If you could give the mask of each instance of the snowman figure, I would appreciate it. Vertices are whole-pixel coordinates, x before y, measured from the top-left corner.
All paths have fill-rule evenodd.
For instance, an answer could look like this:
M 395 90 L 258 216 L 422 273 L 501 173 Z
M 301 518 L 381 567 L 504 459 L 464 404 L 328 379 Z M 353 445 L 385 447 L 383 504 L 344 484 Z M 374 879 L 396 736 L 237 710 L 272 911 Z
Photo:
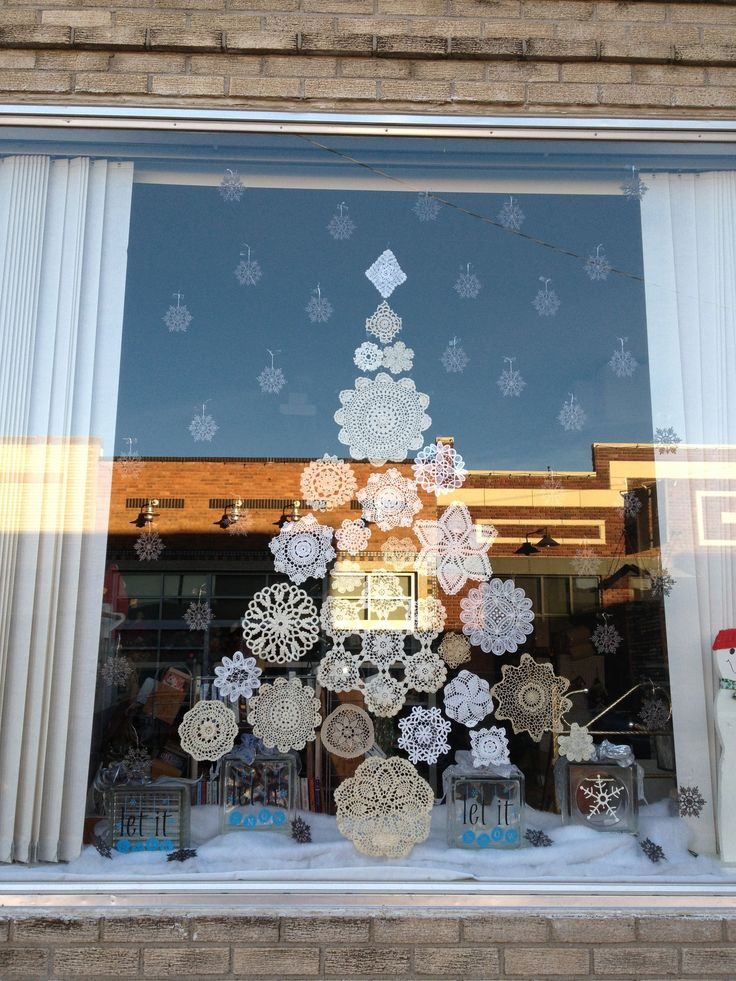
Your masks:
M 720 681 L 719 689 L 715 699 L 715 724 L 721 747 L 718 769 L 718 802 L 717 814 L 721 860 L 728 863 L 736 863 L 736 822 L 733 817 L 736 812 L 736 628 L 719 631 L 713 645 Z

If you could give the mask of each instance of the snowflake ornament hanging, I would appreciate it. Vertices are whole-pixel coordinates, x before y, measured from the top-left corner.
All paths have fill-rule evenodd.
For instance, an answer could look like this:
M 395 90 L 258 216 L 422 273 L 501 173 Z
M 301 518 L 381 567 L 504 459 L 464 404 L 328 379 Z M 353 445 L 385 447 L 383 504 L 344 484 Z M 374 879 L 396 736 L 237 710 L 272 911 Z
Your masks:
M 434 765 L 440 756 L 450 752 L 450 746 L 447 740 L 451 730 L 451 724 L 443 718 L 440 709 L 434 707 L 429 709 L 414 705 L 409 716 L 400 719 L 398 724 L 401 734 L 397 742 L 398 747 L 407 753 L 412 763 L 425 762 Z
M 332 217 L 327 226 L 327 229 L 332 238 L 337 241 L 342 241 L 349 240 L 355 232 L 356 227 L 353 221 L 347 213 L 348 207 L 345 202 L 341 202 L 338 206 L 338 210 Z
M 513 196 L 510 196 L 507 202 L 504 203 L 497 216 L 498 223 L 505 229 L 515 231 L 519 231 L 525 219 L 525 216 L 518 204 L 515 203 Z
M 126 685 L 129 679 L 134 672 L 134 668 L 129 658 L 123 655 L 117 653 L 109 656 L 103 661 L 99 669 L 100 677 L 106 685 L 120 687 Z
M 471 646 L 465 635 L 455 632 L 449 632 L 445 636 L 439 646 L 438 652 L 446 664 L 451 668 L 456 668 L 463 664 L 471 660 Z
M 366 549 L 372 533 L 370 528 L 366 527 L 364 519 L 345 519 L 335 533 L 335 541 L 338 549 L 355 557 Z
M 392 250 L 385 250 L 366 271 L 365 275 L 385 300 L 393 293 L 396 288 L 406 282 L 407 277 L 401 268 Z
M 615 349 L 608 363 L 613 372 L 616 377 L 623 378 L 632 376 L 638 367 L 638 363 L 630 351 L 625 349 L 625 343 L 628 338 L 620 337 L 618 339 L 620 343 L 620 350 Z
M 413 566 L 416 557 L 417 547 L 411 539 L 407 537 L 401 537 L 391 536 L 384 543 L 381 549 L 381 553 L 384 561 L 387 565 L 395 571 L 405 570 L 408 566 Z
M 355 350 L 353 360 L 355 365 L 362 371 L 374 371 L 379 369 L 383 364 L 383 351 L 379 346 L 371 342 L 364 342 Z
M 247 509 L 241 509 L 236 518 L 231 513 L 230 517 L 230 521 L 227 527 L 228 534 L 232 536 L 240 536 L 244 537 L 248 535 L 252 529 L 253 523 L 253 515 L 251 511 Z
M 603 247 L 600 243 L 596 248 L 596 253 L 588 256 L 584 266 L 585 271 L 591 281 L 605 281 L 611 272 L 612 268 L 603 250 Z
M 549 288 L 549 284 L 553 281 L 540 275 L 539 281 L 544 283 L 544 289 L 538 291 L 532 303 L 539 316 L 544 316 L 546 317 L 555 316 L 560 306 L 560 301 L 555 291 Z
M 631 175 L 619 186 L 625 198 L 630 201 L 641 201 L 649 188 L 641 179 L 636 166 L 631 166 Z
M 287 382 L 281 369 L 274 366 L 275 353 L 267 349 L 267 353 L 271 356 L 271 365 L 264 367 L 257 377 L 260 389 L 263 393 L 272 394 L 278 394 Z
M 375 745 L 375 735 L 373 722 L 367 712 L 353 703 L 347 702 L 340 705 L 324 720 L 320 732 L 322 744 L 329 753 L 344 759 L 353 759 L 366 754 Z
M 415 515 L 423 508 L 418 496 L 415 483 L 402 475 L 396 468 L 390 468 L 384 472 L 371 475 L 368 479 L 366 486 L 357 492 L 357 499 L 362 507 L 363 520 L 376 523 L 381 530 L 388 531 L 398 527 L 411 527 Z
M 133 746 L 126 752 L 121 761 L 124 770 L 130 782 L 139 783 L 147 783 L 151 782 L 151 770 L 152 762 L 151 757 L 147 749 L 143 746 Z
M 330 571 L 331 583 L 331 588 L 338 593 L 343 594 L 350 593 L 363 588 L 365 581 L 365 572 L 362 571 L 359 563 L 348 560 L 338 560 Z
M 572 563 L 576 576 L 581 577 L 592 577 L 597 575 L 601 561 L 589 544 L 586 543 L 576 549 L 576 553 Z
M 558 736 L 558 751 L 560 756 L 565 757 L 571 762 L 584 762 L 590 760 L 595 753 L 593 739 L 586 727 L 573 722 L 570 727 L 569 734 Z
M 192 317 L 186 305 L 181 303 L 183 295 L 180 291 L 173 294 L 177 301 L 176 306 L 170 305 L 162 318 L 170 332 L 186 332 L 192 320 Z
M 562 489 L 562 483 L 548 465 L 547 469 L 547 473 L 542 483 L 542 487 L 544 490 L 557 491 Z
M 514 358 L 504 358 L 504 362 L 508 365 L 497 379 L 497 384 L 501 392 L 504 397 L 519 397 L 526 386 L 526 383 L 519 371 L 513 368 Z
M 139 453 L 133 449 L 138 440 L 135 437 L 130 436 L 122 438 L 128 445 L 127 451 L 121 456 L 115 459 L 114 463 L 120 474 L 126 478 L 132 479 L 139 476 L 143 468 L 143 462 Z
M 412 370 L 413 364 L 414 350 L 406 346 L 403 341 L 399 341 L 394 344 L 385 348 L 382 353 L 382 366 L 388 370 L 393 374 L 397 375 Z
M 178 729 L 182 749 L 198 762 L 218 760 L 232 749 L 239 728 L 233 711 L 222 702 L 217 700 L 201 700 L 186 712 Z
M 510 758 L 507 735 L 504 728 L 492 726 L 488 728 L 483 728 L 471 731 L 470 736 L 473 766 L 479 768 L 506 764 L 510 764 Z
M 636 492 L 632 491 L 622 493 L 622 508 L 624 519 L 635 519 L 642 509 L 642 501 Z
M 386 344 L 390 343 L 394 337 L 402 328 L 402 318 L 395 313 L 385 300 L 379 304 L 376 310 L 365 322 L 366 332 L 376 337 L 381 343 Z
M 678 790 L 677 801 L 679 814 L 680 818 L 689 817 L 699 818 L 703 809 L 707 803 L 700 791 L 698 786 L 680 786 Z
M 493 705 L 489 692 L 489 683 L 475 674 L 463 669 L 454 679 L 445 686 L 443 695 L 445 711 L 449 717 L 469 728 L 473 728 L 488 715 L 493 711 Z
M 497 719 L 510 721 L 515 733 L 527 732 L 535 742 L 539 742 L 546 731 L 555 731 L 559 726 L 561 718 L 572 708 L 572 702 L 564 693 L 569 689 L 569 679 L 555 675 L 551 664 L 536 662 L 529 654 L 523 653 L 518 666 L 502 665 L 502 680 L 491 689 L 491 694 L 499 703 L 495 713 Z
M 320 701 L 315 695 L 314 689 L 305 685 L 297 678 L 278 676 L 272 685 L 263 683 L 258 693 L 249 703 L 247 718 L 255 736 L 261 739 L 267 748 L 277 748 L 280 753 L 304 749 L 307 742 L 313 742 L 316 737 L 316 728 L 321 722 Z
M 460 373 L 464 371 L 470 361 L 463 347 L 458 345 L 460 338 L 454 336 L 448 343 L 448 345 L 442 354 L 440 360 L 446 372 L 451 373 Z
M 195 442 L 205 441 L 210 442 L 219 428 L 212 416 L 206 413 L 206 402 L 202 404 L 202 410 L 201 415 L 195 415 L 192 420 L 188 428 Z
M 219 193 L 223 200 L 227 202 L 240 201 L 244 191 L 244 187 L 240 177 L 236 171 L 227 168 L 219 186 Z
M 242 619 L 243 637 L 249 648 L 257 657 L 274 664 L 282 664 L 299 660 L 308 654 L 317 642 L 319 634 L 319 622 L 317 608 L 314 602 L 305 591 L 289 583 L 278 583 L 258 591 L 250 602 Z
M 642 702 L 638 717 L 642 725 L 650 732 L 656 732 L 665 730 L 671 718 L 671 708 L 665 701 L 659 698 L 646 698 Z
M 311 515 L 307 515 L 294 522 L 286 521 L 278 535 L 268 545 L 274 557 L 274 570 L 284 574 L 296 584 L 300 584 L 308 578 L 323 579 L 327 573 L 327 564 L 337 556 L 331 543 L 333 532 L 331 528 L 322 525 Z
M 581 431 L 586 422 L 587 417 L 579 402 L 575 401 L 575 396 L 571 393 L 569 399 L 564 402 L 557 417 L 560 424 L 565 431 Z
M 654 573 L 648 572 L 650 583 L 650 589 L 653 595 L 659 597 L 669 596 L 677 582 L 665 567 L 659 571 Z
M 656 863 L 662 860 L 666 860 L 666 856 L 661 846 L 655 843 L 650 838 L 645 838 L 639 842 L 642 851 L 651 862 Z
M 312 295 L 309 300 L 305 308 L 311 323 L 325 323 L 329 320 L 333 313 L 333 309 L 332 305 L 327 298 L 322 296 L 320 284 L 318 284 L 315 290 L 312 291 Z
M 353 777 L 344 780 L 334 792 L 337 826 L 341 834 L 352 842 L 359 853 L 375 857 L 403 858 L 409 855 L 414 845 L 424 841 L 429 836 L 434 798 L 431 786 L 421 777 L 410 762 L 400 757 L 370 757 L 358 766 Z
M 469 299 L 473 299 L 477 298 L 482 287 L 482 284 L 476 275 L 470 271 L 471 267 L 469 262 L 465 270 L 460 272 L 453 288 L 460 298 Z
M 241 260 L 235 269 L 234 274 L 241 286 L 256 286 L 262 277 L 262 270 L 260 265 L 257 260 L 251 258 L 251 250 L 250 246 L 246 244 L 247 254 L 240 252 Z
M 417 571 L 429 575 L 436 575 L 441 589 L 449 595 L 455 595 L 469 580 L 482 581 L 490 578 L 492 570 L 487 554 L 492 542 L 480 527 L 473 524 L 471 515 L 466 505 L 454 502 L 445 509 L 437 520 L 417 520 L 414 524 L 414 530 L 421 546 L 415 565 Z
M 141 533 L 134 544 L 134 549 L 137 555 L 139 561 L 157 561 L 166 547 L 158 533 L 148 528 Z
M 538 829 L 528 829 L 525 833 L 524 837 L 529 842 L 532 847 L 549 847 L 553 844 L 553 840 L 542 830 Z
M 463 632 L 475 646 L 479 646 L 483 652 L 501 656 L 506 653 L 515 653 L 533 631 L 534 614 L 531 601 L 520 587 L 516 587 L 513 579 L 503 580 L 495 578 L 488 582 L 483 582 L 480 587 L 471 589 L 466 597 L 461 600 L 460 618 L 463 623 Z
M 676 432 L 672 426 L 666 427 L 659 427 L 655 430 L 654 437 L 654 442 L 657 448 L 658 454 L 676 454 L 678 445 L 681 441 L 680 437 Z
M 232 702 L 236 702 L 242 698 L 249 699 L 260 686 L 261 669 L 256 666 L 255 657 L 247 657 L 240 651 L 236 651 L 231 657 L 223 656 L 222 663 L 214 668 L 215 677 L 214 686 L 223 698 L 228 698 Z
M 325 453 L 321 459 L 309 463 L 301 474 L 300 483 L 301 494 L 308 507 L 314 510 L 333 510 L 347 504 L 353 497 L 357 489 L 356 477 L 349 465 L 336 456 Z
M 440 205 L 438 201 L 433 197 L 429 191 L 420 192 L 413 206 L 412 210 L 420 222 L 436 221 L 439 215 Z
M 429 396 L 416 390 L 415 382 L 409 378 L 393 379 L 383 371 L 373 379 L 362 377 L 355 379 L 355 388 L 340 391 L 339 397 L 342 407 L 334 415 L 335 422 L 341 427 L 338 434 L 339 441 L 348 446 L 351 457 L 358 460 L 367 459 L 376 467 L 388 461 L 402 462 L 410 450 L 420 450 L 424 441 L 423 433 L 432 423 L 426 412 L 429 404 Z
M 615 654 L 623 640 L 616 627 L 608 623 L 604 613 L 604 622 L 598 625 L 591 636 L 591 641 L 598 654 Z
M 444 443 L 429 443 L 417 455 L 412 466 L 416 483 L 429 493 L 441 495 L 455 491 L 462 486 L 467 476 L 463 458 L 451 445 Z
M 214 615 L 208 602 L 200 599 L 196 601 L 191 601 L 188 606 L 183 616 L 189 630 L 192 631 L 203 631 L 209 629 L 210 622 L 214 619 Z

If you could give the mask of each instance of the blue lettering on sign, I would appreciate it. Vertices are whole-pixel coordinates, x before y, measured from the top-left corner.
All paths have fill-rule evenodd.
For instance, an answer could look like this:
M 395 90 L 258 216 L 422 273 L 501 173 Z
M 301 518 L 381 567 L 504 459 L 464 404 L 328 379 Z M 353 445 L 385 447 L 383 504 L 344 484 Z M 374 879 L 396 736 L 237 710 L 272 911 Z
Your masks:
M 255 828 L 257 823 L 255 815 L 249 815 L 244 819 L 243 823 L 246 827 L 251 828 Z
M 266 824 L 270 822 L 271 815 L 269 810 L 264 808 L 258 812 L 258 821 L 262 824 Z

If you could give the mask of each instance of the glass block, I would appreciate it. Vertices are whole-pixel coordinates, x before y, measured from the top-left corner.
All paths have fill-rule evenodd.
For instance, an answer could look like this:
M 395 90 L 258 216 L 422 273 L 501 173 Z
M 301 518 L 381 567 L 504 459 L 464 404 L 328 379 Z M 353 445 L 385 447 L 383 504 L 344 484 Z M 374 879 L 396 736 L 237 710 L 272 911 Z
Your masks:
M 636 833 L 638 825 L 637 763 L 622 767 L 615 764 L 587 763 L 569 763 L 565 760 L 559 760 L 557 766 L 562 769 L 563 780 L 557 781 L 562 790 L 561 813 L 563 823 L 582 825 L 601 831 Z
M 448 796 L 448 820 L 447 837 L 449 846 L 471 849 L 482 848 L 512 849 L 520 847 L 523 835 L 524 779 L 523 774 L 507 778 L 469 773 L 453 775 L 450 779 L 450 790 Z
M 274 756 L 256 755 L 251 764 L 236 756 L 230 756 L 223 759 L 221 776 L 222 832 L 264 830 L 290 833 L 290 824 L 296 813 L 297 771 L 296 760 L 291 756 Z
M 159 784 L 153 785 L 126 784 L 106 791 L 104 797 L 111 847 L 121 853 L 144 851 L 170 851 L 190 846 L 190 805 L 189 788 L 185 786 Z

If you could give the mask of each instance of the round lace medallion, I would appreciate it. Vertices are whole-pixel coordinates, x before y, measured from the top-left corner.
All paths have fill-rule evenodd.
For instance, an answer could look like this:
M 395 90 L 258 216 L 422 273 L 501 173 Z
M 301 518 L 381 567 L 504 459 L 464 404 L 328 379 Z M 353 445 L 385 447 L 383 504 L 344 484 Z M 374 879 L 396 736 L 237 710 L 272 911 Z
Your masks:
M 455 632 L 451 632 L 446 634 L 439 646 L 438 651 L 447 665 L 451 668 L 455 668 L 471 660 L 471 645 L 464 635 Z
M 492 695 L 499 703 L 495 713 L 497 719 L 510 721 L 515 733 L 526 732 L 538 743 L 545 731 L 553 731 L 559 723 L 560 718 L 570 711 L 573 702 L 563 694 L 570 688 L 568 679 L 556 676 L 551 664 L 536 662 L 530 655 L 523 653 L 518 666 L 502 665 L 502 680 L 491 689 Z
M 257 696 L 250 701 L 247 721 L 253 728 L 253 734 L 262 740 L 267 749 L 276 747 L 282 754 L 292 749 L 303 749 L 307 743 L 316 739 L 315 729 L 321 723 L 320 703 L 311 687 L 305 685 L 297 678 L 277 677 L 273 684 L 262 685 Z
M 445 710 L 448 716 L 458 722 L 470 728 L 474 727 L 492 711 L 493 705 L 489 692 L 489 683 L 477 675 L 466 670 L 462 670 L 444 689 L 444 700 Z
M 256 593 L 250 603 L 242 620 L 243 636 L 252 652 L 258 657 L 271 663 L 282 664 L 298 660 L 309 652 L 318 640 L 319 632 L 319 620 L 316 605 L 304 590 L 287 583 L 277 583 Z
M 417 493 L 414 482 L 404 477 L 393 467 L 382 473 L 369 476 L 365 489 L 358 490 L 357 498 L 363 509 L 363 519 L 376 523 L 381 530 L 388 531 L 401 526 L 410 528 L 416 514 L 423 508 Z
M 216 761 L 231 750 L 238 732 L 238 726 L 233 711 L 220 701 L 214 700 L 203 700 L 196 703 L 193 708 L 186 712 L 178 730 L 182 749 L 198 761 Z
M 401 732 L 397 745 L 407 753 L 411 762 L 415 764 L 421 761 L 432 764 L 437 762 L 439 756 L 451 752 L 447 738 L 451 730 L 451 724 L 443 718 L 440 710 L 435 707 L 429 709 L 414 705 L 409 716 L 399 720 L 398 724 Z
M 471 643 L 480 647 L 486 653 L 493 652 L 496 656 L 515 652 L 533 630 L 532 622 L 534 618 L 531 599 L 527 598 L 523 589 L 516 587 L 512 579 L 506 580 L 495 578 L 489 583 L 482 583 L 480 587 L 471 589 L 466 598 L 461 599 L 461 619 L 464 625 L 462 630 L 470 639 Z
M 260 685 L 261 669 L 256 666 L 256 661 L 254 657 L 247 657 L 240 651 L 236 651 L 231 658 L 224 655 L 221 666 L 216 666 L 214 670 L 215 675 L 214 686 L 223 697 L 227 697 L 231 702 L 235 702 L 242 698 L 251 698 L 254 692 Z
M 325 719 L 320 732 L 322 743 L 327 751 L 341 758 L 351 759 L 364 755 L 373 747 L 375 739 L 373 722 L 367 712 L 355 704 L 345 703 L 339 706 Z
M 486 767 L 501 764 L 508 764 L 510 760 L 507 735 L 504 729 L 500 727 L 492 726 L 475 730 L 470 733 L 472 758 L 474 767 Z
M 345 519 L 335 533 L 335 539 L 338 549 L 351 555 L 356 556 L 366 549 L 372 533 L 370 528 L 366 527 L 365 522 L 361 519 Z
M 373 465 L 381 465 L 387 461 L 399 462 L 405 460 L 409 451 L 421 449 L 424 441 L 422 433 L 431 425 L 431 419 L 426 413 L 430 396 L 417 391 L 414 382 L 408 378 L 394 379 L 382 371 L 373 379 L 362 377 L 356 379 L 354 389 L 340 391 L 341 407 L 335 414 L 335 422 L 341 426 L 338 436 L 339 441 L 348 446 L 352 458 L 359 460 L 368 459 Z
M 327 573 L 327 563 L 335 558 L 335 551 L 331 544 L 333 532 L 331 528 L 322 525 L 310 514 L 294 522 L 286 522 L 278 535 L 268 545 L 274 556 L 274 567 L 276 571 L 285 574 L 295 583 L 300 584 L 308 578 L 324 578 Z
M 325 453 L 321 459 L 311 462 L 302 473 L 300 483 L 301 493 L 309 508 L 316 510 L 332 510 L 350 501 L 357 488 L 355 477 L 349 465 L 336 456 Z

